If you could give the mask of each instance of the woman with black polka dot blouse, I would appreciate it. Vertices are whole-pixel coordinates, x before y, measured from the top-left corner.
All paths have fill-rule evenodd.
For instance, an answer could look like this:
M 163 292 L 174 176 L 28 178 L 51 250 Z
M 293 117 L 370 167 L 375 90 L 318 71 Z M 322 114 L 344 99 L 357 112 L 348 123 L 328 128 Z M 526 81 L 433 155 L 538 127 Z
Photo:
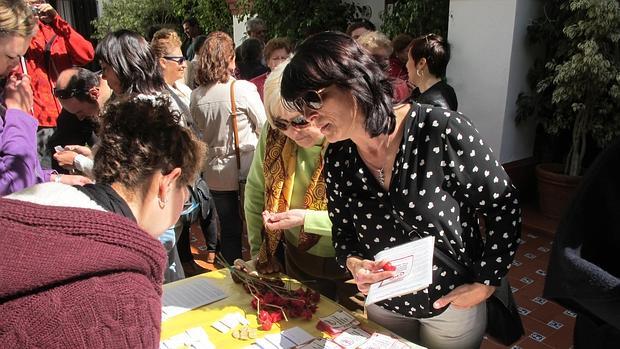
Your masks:
M 435 236 L 435 247 L 472 270 L 475 280 L 459 274 L 435 258 L 433 268 L 433 283 L 427 289 L 387 300 L 368 307 L 368 317 L 402 336 L 430 348 L 478 348 L 486 327 L 486 300 L 507 273 L 518 245 L 520 226 L 520 210 L 516 190 L 492 152 L 468 118 L 459 113 L 416 103 L 392 106 L 390 82 L 375 62 L 360 49 L 350 37 L 337 32 L 324 32 L 309 38 L 301 44 L 283 76 L 282 94 L 288 106 L 304 112 L 305 116 L 316 125 L 331 143 L 325 155 L 325 171 L 334 244 L 339 262 L 350 270 L 360 290 L 366 294 L 370 284 L 392 277 L 393 272 L 381 270 L 385 261 L 374 261 L 373 256 L 380 251 L 426 236 Z M 486 238 L 480 232 L 478 216 L 485 220 Z M 414 228 L 410 232 L 396 219 L 395 215 Z

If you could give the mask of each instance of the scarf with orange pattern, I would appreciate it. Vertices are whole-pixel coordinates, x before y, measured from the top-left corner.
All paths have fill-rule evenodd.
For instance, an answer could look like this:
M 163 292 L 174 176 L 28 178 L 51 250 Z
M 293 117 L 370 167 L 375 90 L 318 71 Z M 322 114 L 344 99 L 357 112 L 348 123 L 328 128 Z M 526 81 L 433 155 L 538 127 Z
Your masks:
M 288 211 L 293 190 L 297 160 L 297 151 L 298 147 L 295 142 L 276 129 L 268 127 L 263 167 L 264 171 L 265 185 L 264 209 L 275 213 Z M 323 152 L 321 152 L 314 172 L 312 176 L 304 197 L 304 208 L 318 211 L 327 210 L 326 188 L 323 176 Z M 263 226 L 262 234 L 263 239 L 258 256 L 258 263 L 265 263 L 275 255 L 278 245 L 282 238 L 283 230 L 272 231 Z M 319 235 L 305 232 L 302 227 L 299 234 L 298 250 L 306 251 L 316 244 L 320 239 Z M 327 143 L 325 141 L 323 149 Z

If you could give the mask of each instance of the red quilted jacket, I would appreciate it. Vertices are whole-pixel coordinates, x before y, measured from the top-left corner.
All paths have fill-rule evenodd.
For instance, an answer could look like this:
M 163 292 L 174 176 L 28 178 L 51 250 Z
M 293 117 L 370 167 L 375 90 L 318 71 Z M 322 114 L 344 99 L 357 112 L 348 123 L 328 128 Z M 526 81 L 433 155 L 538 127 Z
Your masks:
M 38 21 L 39 30 L 31 42 L 25 57 L 28 73 L 31 78 L 34 95 L 34 116 L 39 122 L 39 126 L 50 127 L 55 127 L 57 118 L 61 111 L 61 107 L 58 101 L 53 95 L 53 89 L 59 73 L 68 68 L 75 66 L 82 66 L 93 60 L 94 56 L 93 45 L 72 28 L 61 16 L 57 16 L 49 25 Z M 57 35 L 50 48 L 50 59 L 46 59 L 45 49 L 46 45 L 54 35 Z

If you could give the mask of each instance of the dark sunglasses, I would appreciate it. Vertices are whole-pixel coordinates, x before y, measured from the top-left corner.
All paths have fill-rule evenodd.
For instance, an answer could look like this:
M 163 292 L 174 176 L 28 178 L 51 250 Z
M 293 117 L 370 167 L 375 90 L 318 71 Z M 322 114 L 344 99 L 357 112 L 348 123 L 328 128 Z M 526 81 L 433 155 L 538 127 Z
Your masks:
M 288 129 L 289 125 L 297 129 L 301 129 L 306 128 L 311 123 L 301 115 L 296 117 L 289 121 L 278 117 L 277 118 L 273 118 L 273 123 L 275 127 L 282 131 L 286 131 Z
M 308 108 L 315 111 L 320 109 L 323 105 L 323 101 L 321 95 L 325 89 L 321 89 L 319 90 L 310 90 L 306 91 L 303 95 L 298 97 L 294 100 L 292 104 L 295 109 L 300 112 L 303 112 L 305 108 Z
M 163 58 L 170 61 L 174 61 L 176 63 L 180 65 L 184 63 L 186 59 L 182 56 L 163 56 Z
M 54 88 L 53 93 L 56 98 L 61 99 L 68 99 L 77 96 L 86 94 L 84 92 L 77 89 L 62 89 Z

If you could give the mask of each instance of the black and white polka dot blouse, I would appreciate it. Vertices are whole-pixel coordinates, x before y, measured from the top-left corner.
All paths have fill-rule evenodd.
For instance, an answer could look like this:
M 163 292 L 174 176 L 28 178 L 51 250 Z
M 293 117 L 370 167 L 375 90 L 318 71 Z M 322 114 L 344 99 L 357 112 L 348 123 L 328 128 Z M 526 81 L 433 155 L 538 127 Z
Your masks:
M 347 257 L 355 255 L 371 260 L 379 251 L 408 242 L 419 237 L 434 235 L 436 247 L 468 266 L 474 273 L 477 282 L 497 286 L 508 271 L 518 245 L 517 241 L 520 234 L 520 209 L 516 191 L 505 172 L 470 121 L 460 113 L 414 103 L 405 121 L 403 139 L 393 168 L 390 186 L 386 193 L 359 156 L 355 144 L 349 140 L 331 144 L 325 155 L 325 169 L 329 203 L 328 208 L 333 225 L 333 239 L 338 261 L 345 266 Z M 387 300 L 377 304 L 387 309 L 411 317 L 423 318 L 437 315 L 443 311 L 432 309 L 433 302 L 464 282 L 469 282 L 435 258 L 433 269 L 433 283 L 429 288 L 416 293 Z M 392 214 L 397 214 L 414 228 L 414 232 L 405 231 Z M 484 241 L 479 229 L 478 213 L 485 218 L 487 234 Z

